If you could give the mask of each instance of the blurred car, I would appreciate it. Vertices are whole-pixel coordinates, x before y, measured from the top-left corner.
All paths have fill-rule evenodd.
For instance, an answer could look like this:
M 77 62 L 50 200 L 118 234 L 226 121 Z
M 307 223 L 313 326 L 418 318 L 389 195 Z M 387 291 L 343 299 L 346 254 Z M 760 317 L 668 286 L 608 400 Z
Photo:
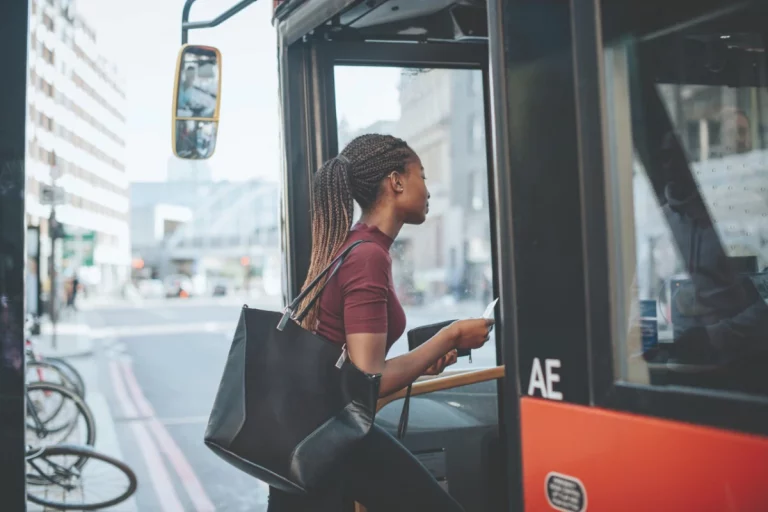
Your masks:
M 212 294 L 214 297 L 218 297 L 227 295 L 227 287 L 226 285 L 222 283 L 218 283 L 213 287 Z
M 165 293 L 166 297 L 180 297 L 184 298 L 192 296 L 193 290 L 193 285 L 192 281 L 188 276 L 181 274 L 168 275 L 164 280 Z

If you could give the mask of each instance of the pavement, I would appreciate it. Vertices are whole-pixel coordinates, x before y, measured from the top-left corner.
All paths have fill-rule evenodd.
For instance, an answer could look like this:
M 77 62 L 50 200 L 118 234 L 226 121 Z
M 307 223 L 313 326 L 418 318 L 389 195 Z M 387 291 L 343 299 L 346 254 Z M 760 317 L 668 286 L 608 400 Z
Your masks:
M 74 366 L 81 375 L 85 384 L 86 392 L 85 400 L 94 417 L 96 428 L 96 436 L 95 449 L 120 460 L 125 460 L 123 449 L 118 439 L 115 421 L 109 405 L 109 401 L 103 388 L 100 376 L 100 362 L 104 359 L 95 349 L 97 341 L 93 337 L 85 314 L 78 313 L 56 325 L 55 330 L 57 334 L 54 342 L 54 326 L 49 323 L 43 323 L 40 335 L 31 337 L 35 350 L 45 356 L 62 358 Z M 114 507 L 100 510 L 120 512 L 139 512 L 135 498 L 130 499 Z M 88 472 L 89 464 L 85 464 L 83 476 L 84 487 L 88 486 L 89 481 L 98 480 L 101 475 L 95 475 Z M 50 509 L 29 502 L 26 509 L 30 512 L 51 511 L 58 509 Z

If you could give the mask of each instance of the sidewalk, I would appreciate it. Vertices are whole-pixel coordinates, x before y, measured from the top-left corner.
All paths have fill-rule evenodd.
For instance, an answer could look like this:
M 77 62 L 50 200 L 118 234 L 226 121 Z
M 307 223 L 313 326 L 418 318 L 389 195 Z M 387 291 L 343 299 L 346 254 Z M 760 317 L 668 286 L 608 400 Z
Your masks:
M 35 349 L 43 356 L 66 358 L 82 376 L 86 388 L 85 400 L 93 415 L 97 431 L 95 449 L 120 460 L 126 461 L 119 442 L 115 420 L 111 411 L 104 386 L 103 370 L 105 357 L 100 348 L 94 344 L 90 327 L 79 319 L 85 315 L 75 314 L 73 318 L 56 325 L 56 347 L 53 346 L 53 326 L 48 322 L 43 323 L 40 335 L 31 337 Z M 118 512 L 138 512 L 134 496 L 128 500 L 112 508 L 102 510 Z M 29 502 L 27 510 L 31 512 L 41 512 L 51 510 Z M 88 486 L 88 479 L 97 480 L 103 475 L 90 475 L 87 471 L 83 473 L 84 485 Z
M 54 342 L 54 326 L 49 322 L 44 322 L 41 326 L 41 334 L 30 337 L 35 349 L 42 354 L 49 357 L 72 358 L 93 355 L 93 342 L 90 328 L 86 323 L 76 321 L 59 323 L 55 327 L 56 336 Z

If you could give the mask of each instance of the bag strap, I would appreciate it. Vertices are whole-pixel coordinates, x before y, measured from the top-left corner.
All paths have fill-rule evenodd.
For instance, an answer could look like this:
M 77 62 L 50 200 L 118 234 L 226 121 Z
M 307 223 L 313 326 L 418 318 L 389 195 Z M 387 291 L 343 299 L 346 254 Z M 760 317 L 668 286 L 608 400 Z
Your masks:
M 407 387 L 406 396 L 405 396 L 402 410 L 399 422 L 397 433 L 397 439 L 401 440 L 405 438 L 406 433 L 409 420 L 409 413 L 411 397 L 412 384 Z
M 348 247 L 339 255 L 321 272 L 305 288 L 283 311 L 283 315 L 277 327 L 282 332 L 289 319 L 293 318 L 295 321 L 300 322 L 311 309 L 332 277 L 336 274 L 346 258 L 352 250 L 363 243 L 367 243 L 369 240 L 358 240 Z M 321 287 L 318 292 L 302 311 L 295 315 L 294 314 L 300 303 L 318 284 L 328 273 L 333 267 L 333 270 Z

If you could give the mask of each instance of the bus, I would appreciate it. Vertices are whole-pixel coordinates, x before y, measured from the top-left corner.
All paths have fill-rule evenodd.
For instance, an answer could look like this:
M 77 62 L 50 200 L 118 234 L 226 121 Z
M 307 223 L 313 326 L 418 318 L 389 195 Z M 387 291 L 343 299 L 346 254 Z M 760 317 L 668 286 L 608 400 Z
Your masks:
M 624 0 L 471 0 L 288 0 L 273 2 L 281 111 L 283 295 L 287 302 L 298 293 L 308 267 L 312 235 L 309 217 L 312 173 L 357 134 L 379 130 L 405 139 L 421 156 L 437 206 L 417 236 L 407 236 L 393 252 L 395 274 L 402 277 L 407 315 L 424 320 L 424 304 L 439 303 L 439 315 L 472 316 L 488 296 L 501 297 L 494 347 L 443 376 L 415 383 L 406 445 L 467 510 L 600 510 L 768 510 L 764 479 L 768 472 L 768 292 L 768 39 L 762 26 L 768 19 L 768 2 Z M 186 0 L 179 62 L 198 51 L 221 64 L 217 49 L 187 44 L 188 31 L 217 25 L 254 2 L 245 0 L 210 22 L 188 21 L 193 0 Z M 188 133 L 207 134 L 194 158 L 206 158 L 214 148 L 219 116 L 181 118 L 174 112 L 174 126 L 189 125 Z M 380 400 L 377 422 L 395 432 L 403 393 Z M 184 140 L 175 134 L 172 144 L 180 158 Z
M 279 0 L 273 2 L 281 123 L 281 293 L 286 303 L 298 294 L 309 265 L 311 237 L 310 206 L 312 173 L 357 134 L 375 130 L 403 137 L 421 155 L 435 201 L 429 221 L 393 246 L 393 268 L 404 292 L 409 326 L 480 314 L 489 297 L 499 297 L 493 341 L 440 376 L 414 383 L 405 444 L 468 511 L 768 511 L 768 305 L 768 1 L 759 0 Z M 25 206 L 23 197 L 25 140 L 25 80 L 4 80 L 0 126 L 0 371 L 1 493 L 7 510 L 24 510 L 24 346 Z M 258 0 L 241 0 L 213 20 L 190 21 L 194 0 L 185 0 L 174 91 L 172 149 L 180 159 L 207 159 L 216 151 L 226 57 L 206 44 L 188 44 L 188 33 L 220 25 Z M 26 76 L 26 2 L 5 2 L 0 9 L 0 34 L 8 77 Z M 396 432 L 405 393 L 380 399 L 376 423 Z

